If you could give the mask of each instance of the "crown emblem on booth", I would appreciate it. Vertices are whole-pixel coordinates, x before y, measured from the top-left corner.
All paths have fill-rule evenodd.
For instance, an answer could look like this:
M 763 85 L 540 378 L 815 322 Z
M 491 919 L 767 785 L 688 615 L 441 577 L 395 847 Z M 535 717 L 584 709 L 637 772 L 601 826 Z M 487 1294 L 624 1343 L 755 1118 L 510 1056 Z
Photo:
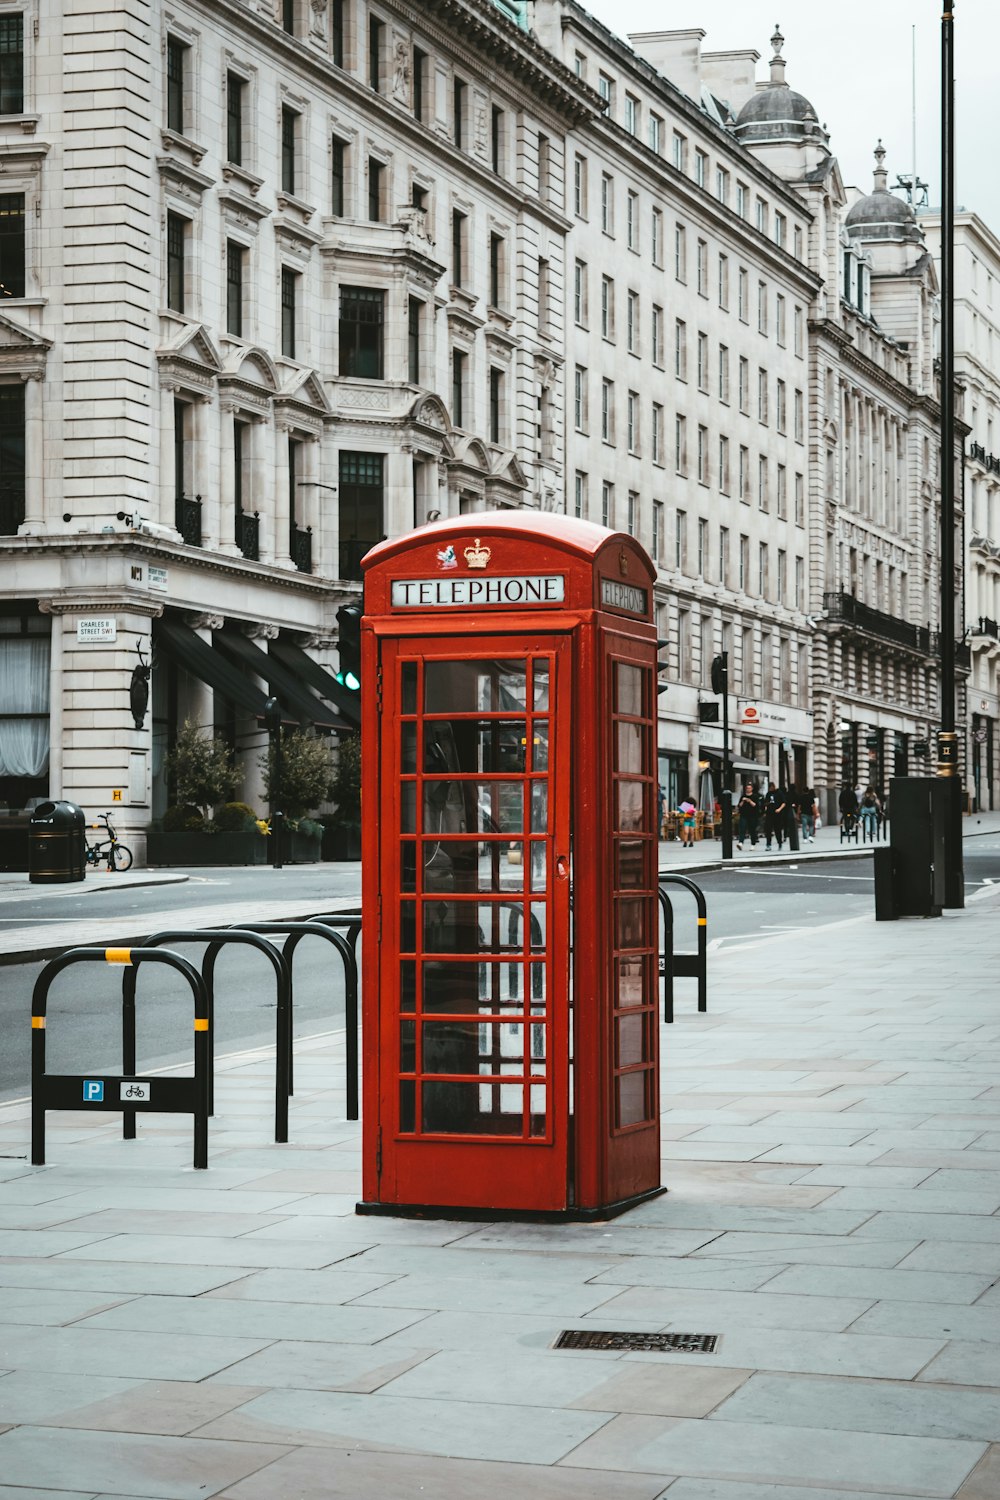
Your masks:
M 491 557 L 491 548 L 481 545 L 480 540 L 477 536 L 473 545 L 465 549 L 464 555 L 470 569 L 486 569 Z

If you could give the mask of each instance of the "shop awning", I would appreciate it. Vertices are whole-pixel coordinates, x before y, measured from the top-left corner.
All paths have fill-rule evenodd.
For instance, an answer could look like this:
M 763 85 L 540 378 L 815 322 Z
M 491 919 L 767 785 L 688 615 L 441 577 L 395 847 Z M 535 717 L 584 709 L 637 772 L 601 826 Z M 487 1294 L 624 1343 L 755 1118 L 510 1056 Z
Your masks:
M 258 718 L 263 718 L 266 695 L 257 685 L 249 680 L 222 654 L 186 625 L 169 619 L 162 619 L 154 624 L 155 641 L 184 670 L 191 673 L 222 696 L 232 706 Z
M 301 648 L 293 644 L 279 639 L 270 643 L 269 654 L 280 661 L 302 681 L 336 707 L 347 723 L 347 727 L 355 729 L 360 728 L 360 694 L 339 683 L 323 666 L 316 662 Z
M 760 775 L 768 775 L 768 765 L 748 760 L 740 756 L 731 756 L 730 763 L 735 771 Z M 703 749 L 699 750 L 699 758 L 707 758 L 716 760 L 721 763 L 723 759 L 723 752 L 718 749 Z
M 213 641 L 220 651 L 236 664 L 244 666 L 268 683 L 285 714 L 303 723 L 325 729 L 345 730 L 353 727 L 325 703 L 311 693 L 298 675 L 269 651 L 264 651 L 253 641 L 236 631 L 221 631 L 213 634 Z

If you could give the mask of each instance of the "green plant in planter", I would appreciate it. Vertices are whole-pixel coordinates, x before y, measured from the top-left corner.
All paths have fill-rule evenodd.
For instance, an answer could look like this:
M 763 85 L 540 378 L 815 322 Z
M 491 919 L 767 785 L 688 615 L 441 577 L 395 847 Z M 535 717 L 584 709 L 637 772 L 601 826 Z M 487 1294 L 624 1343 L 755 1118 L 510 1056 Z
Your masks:
M 339 743 L 336 768 L 333 782 L 332 795 L 336 805 L 336 811 L 329 820 L 329 825 L 342 830 L 359 831 L 361 827 L 361 753 L 360 736 L 354 734 L 342 736 Z
M 186 720 L 178 734 L 175 746 L 166 758 L 167 779 L 176 786 L 177 804 L 192 806 L 201 810 L 204 822 L 206 811 L 221 802 L 228 802 L 242 783 L 244 772 L 234 764 L 232 750 L 222 739 L 202 733 L 190 720 Z
M 255 831 L 257 827 L 256 813 L 248 804 L 241 802 L 227 802 L 215 811 L 212 827 L 218 832 L 240 832 Z
M 203 831 L 205 826 L 204 816 L 200 808 L 192 805 L 174 805 L 166 809 L 162 821 L 162 830 L 167 833 L 171 833 Z
M 280 799 L 275 799 L 274 757 L 272 748 L 261 757 L 260 764 L 264 774 L 265 794 L 270 801 L 280 800 L 281 809 L 288 820 L 302 819 L 310 810 L 331 797 L 334 778 L 334 770 L 329 743 L 312 732 L 298 729 L 283 735 Z

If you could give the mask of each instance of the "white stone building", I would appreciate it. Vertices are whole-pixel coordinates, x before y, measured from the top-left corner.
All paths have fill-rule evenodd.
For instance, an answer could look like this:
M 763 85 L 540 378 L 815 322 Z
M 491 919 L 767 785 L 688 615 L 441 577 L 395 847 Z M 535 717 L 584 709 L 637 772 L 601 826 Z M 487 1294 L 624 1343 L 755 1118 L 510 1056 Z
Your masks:
M 563 490 L 564 137 L 598 102 L 587 88 L 489 0 L 183 0 L 29 1 L 0 8 L 0 279 L 6 297 L 0 319 L 0 668 L 7 717 L 0 724 L 0 801 L 17 808 L 44 794 L 74 798 L 93 814 L 121 802 L 119 830 L 141 857 L 143 828 L 166 803 L 162 755 L 185 717 L 226 734 L 248 772 L 243 795 L 259 805 L 260 709 L 270 688 L 293 719 L 335 728 L 352 709 L 320 666 L 331 658 L 336 606 L 358 589 L 359 557 L 373 541 L 440 514 L 504 505 L 561 506 Z M 128 699 L 133 665 L 154 649 L 151 710 L 134 723 Z

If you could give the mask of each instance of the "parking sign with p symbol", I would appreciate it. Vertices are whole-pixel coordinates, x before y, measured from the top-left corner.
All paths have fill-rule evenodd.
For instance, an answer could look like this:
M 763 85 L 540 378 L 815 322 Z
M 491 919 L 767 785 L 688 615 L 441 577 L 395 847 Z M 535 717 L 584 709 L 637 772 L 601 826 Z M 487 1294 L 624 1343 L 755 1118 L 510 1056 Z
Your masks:
M 85 1080 L 83 1082 L 83 1096 L 84 1102 L 103 1102 L 104 1096 L 104 1084 L 102 1080 Z

